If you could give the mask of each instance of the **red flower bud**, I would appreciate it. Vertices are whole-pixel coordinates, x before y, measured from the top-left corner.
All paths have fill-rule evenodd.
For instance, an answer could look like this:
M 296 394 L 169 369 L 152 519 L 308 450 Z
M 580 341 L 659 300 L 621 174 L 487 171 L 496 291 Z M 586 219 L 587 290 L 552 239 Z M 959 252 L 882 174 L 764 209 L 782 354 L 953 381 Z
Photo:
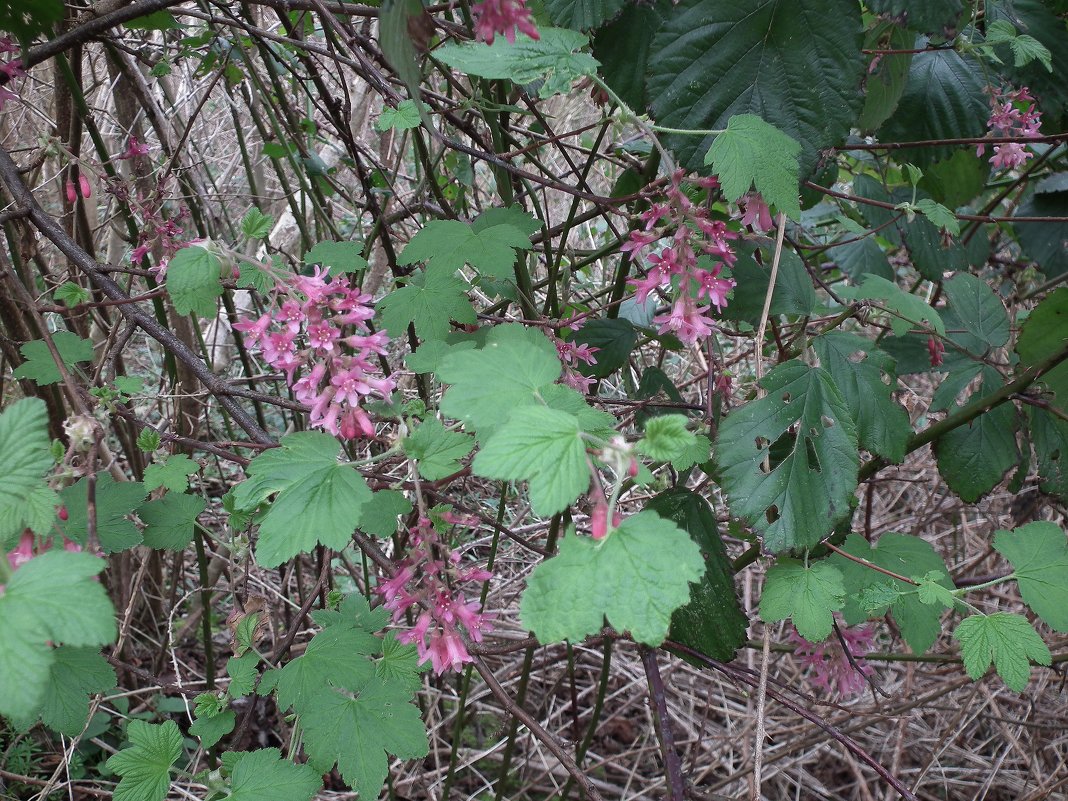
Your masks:
M 91 197 L 92 189 L 87 177 L 83 175 L 79 175 L 79 190 L 82 197 L 87 199 Z
M 617 511 L 613 514 L 612 523 L 612 528 L 618 528 L 622 524 L 623 520 L 623 516 L 621 512 Z
M 606 501 L 602 497 L 594 503 L 590 516 L 591 532 L 592 539 L 599 540 L 603 539 L 607 536 L 608 530 L 608 506 Z
M 67 199 L 70 204 L 74 204 L 77 201 L 78 195 L 73 181 L 69 180 L 65 183 L 65 194 Z
M 639 464 L 636 459 L 632 458 L 628 467 L 627 475 L 631 478 L 637 478 L 639 471 Z
M 65 506 L 59 506 L 57 511 L 57 515 L 60 520 L 66 522 L 69 518 L 69 512 Z

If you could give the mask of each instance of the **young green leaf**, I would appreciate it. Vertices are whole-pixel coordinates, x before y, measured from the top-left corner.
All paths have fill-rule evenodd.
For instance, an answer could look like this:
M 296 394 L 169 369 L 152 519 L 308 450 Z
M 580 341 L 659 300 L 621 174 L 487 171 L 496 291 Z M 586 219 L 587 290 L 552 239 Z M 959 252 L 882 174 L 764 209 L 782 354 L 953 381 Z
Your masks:
M 800 220 L 799 187 L 799 156 L 802 148 L 799 142 L 755 114 L 736 114 L 729 119 L 726 129 L 715 138 L 705 157 L 705 164 L 710 164 L 717 175 L 725 197 L 731 201 L 738 200 L 754 186 L 766 203 L 795 220 Z
M 270 496 L 278 493 L 260 523 L 256 554 L 261 566 L 276 566 L 299 553 L 311 551 L 318 543 L 341 551 L 349 542 L 354 528 L 358 525 L 362 506 L 372 496 L 370 491 L 355 468 L 338 461 L 341 447 L 335 438 L 320 432 L 301 432 L 282 437 L 280 448 L 269 450 L 253 459 L 246 471 L 250 477 L 233 491 L 236 510 L 253 510 Z
M 182 735 L 175 721 L 167 721 L 160 725 L 152 725 L 140 720 L 130 720 L 127 735 L 130 745 L 109 758 L 105 766 L 122 777 L 112 796 L 115 801 L 163 801 L 170 787 L 170 769 L 182 754 Z
M 667 635 L 672 613 L 690 599 L 690 583 L 699 581 L 706 567 L 699 548 L 688 535 L 671 522 L 650 511 L 644 511 L 627 519 L 601 542 L 572 533 L 561 540 L 557 555 L 541 563 L 531 575 L 521 601 L 520 615 L 523 625 L 532 630 L 541 643 L 579 641 L 601 630 L 604 618 L 618 631 L 629 631 L 636 641 L 658 646 Z
M 14 378 L 31 380 L 40 386 L 55 384 L 60 382 L 62 378 L 51 352 L 44 340 L 33 340 L 22 345 L 19 350 L 26 361 L 15 369 L 12 374 Z M 69 331 L 57 331 L 50 336 L 66 369 L 70 372 L 78 362 L 93 360 L 93 345 L 90 340 L 81 338 Z
M 158 432 L 146 426 L 139 434 L 136 442 L 137 446 L 142 452 L 151 453 L 159 448 L 161 444 L 161 438 Z
M 222 262 L 218 257 L 205 247 L 194 245 L 180 249 L 170 260 L 167 266 L 166 287 L 177 312 L 182 315 L 193 314 L 203 317 L 212 317 L 216 312 L 216 301 L 222 294 L 221 278 Z
M 42 476 L 55 465 L 49 447 L 47 408 L 42 400 L 33 398 L 25 398 L 12 403 L 0 416 L 0 464 L 4 465 L 0 479 L 0 549 L 9 540 L 28 528 L 39 534 L 47 534 L 54 520 L 58 496 L 44 481 Z
M 241 655 L 228 658 L 225 671 L 231 680 L 227 688 L 227 692 L 231 698 L 237 698 L 252 693 L 258 673 L 257 667 L 261 657 L 255 652 L 250 650 Z
M 403 493 L 393 490 L 380 490 L 374 492 L 370 500 L 365 503 L 361 512 L 360 528 L 367 533 L 379 537 L 388 537 L 396 533 L 398 525 L 398 516 L 407 515 L 412 509 L 412 504 Z
M 941 608 L 926 605 L 920 601 L 913 585 L 901 580 L 888 578 L 885 574 L 835 553 L 826 560 L 842 573 L 846 592 L 846 600 L 842 609 L 843 617 L 847 625 L 855 625 L 871 617 L 883 616 L 889 609 L 905 641 L 914 653 L 924 653 L 934 644 L 941 632 Z M 893 573 L 910 578 L 939 572 L 943 577 L 937 581 L 948 591 L 954 589 L 944 562 L 929 543 L 919 537 L 895 533 L 886 533 L 881 536 L 874 547 L 863 537 L 857 534 L 850 534 L 840 548 L 849 554 Z M 888 583 L 895 592 L 892 597 L 883 592 L 877 596 L 886 600 L 882 605 L 867 606 L 859 601 L 866 588 Z M 872 593 L 868 600 L 875 600 L 876 594 Z
M 189 728 L 189 733 L 201 739 L 201 746 L 205 749 L 213 748 L 220 740 L 234 729 L 236 722 L 236 715 L 234 711 L 227 709 L 212 716 L 202 717 L 198 715 Z
M 395 108 L 388 106 L 384 107 L 375 123 L 375 129 L 381 132 L 393 129 L 403 131 L 418 127 L 420 123 L 420 117 L 418 109 L 414 102 L 410 99 L 401 101 Z
M 548 516 L 564 510 L 588 489 L 591 474 L 586 461 L 586 447 L 580 435 L 579 421 L 573 414 L 538 406 L 515 409 L 504 427 L 489 438 L 474 460 L 472 467 L 475 474 L 489 478 L 508 480 L 527 480 L 529 484 L 531 505 L 536 514 Z
M 546 99 L 554 94 L 567 92 L 573 82 L 580 77 L 594 74 L 599 63 L 591 55 L 578 51 L 589 45 L 586 35 L 568 29 L 539 27 L 539 40 L 534 40 L 524 34 L 517 35 L 513 44 L 500 37 L 491 45 L 477 42 L 461 44 L 449 43 L 434 51 L 434 56 L 445 64 L 466 74 L 491 79 L 508 79 L 522 86 L 545 78 L 538 95 Z
M 407 285 L 397 289 L 379 301 L 376 307 L 381 316 L 382 322 L 388 333 L 395 338 L 403 335 L 409 324 L 414 324 L 416 333 L 420 338 L 428 340 L 439 340 L 449 333 L 453 321 L 460 324 L 474 324 L 477 320 L 474 309 L 466 293 L 469 289 L 468 283 L 445 270 L 428 268 L 413 275 Z
M 56 302 L 62 303 L 69 308 L 74 307 L 89 300 L 91 296 L 88 290 L 78 284 L 71 282 L 66 282 L 54 290 L 53 296 Z
M 845 599 L 845 591 L 841 572 L 826 561 L 815 562 L 808 566 L 794 559 L 780 558 L 768 572 L 759 604 L 759 613 L 762 620 L 769 623 L 791 618 L 796 629 L 802 637 L 813 643 L 825 640 L 832 631 L 833 613 L 841 609 Z
M 341 273 L 351 273 L 365 269 L 368 265 L 362 254 L 362 246 L 356 242 L 323 241 L 316 244 L 311 250 L 304 254 L 303 260 L 306 265 L 319 264 L 328 269 L 330 275 L 335 275 Z
M 1005 612 L 998 612 L 988 615 L 976 614 L 963 619 L 954 633 L 954 638 L 960 641 L 961 653 L 967 674 L 974 680 L 983 678 L 992 661 L 997 672 L 1009 688 L 1017 692 L 1023 692 L 1029 680 L 1030 672 L 1029 659 L 1040 665 L 1051 665 L 1052 658 L 1049 649 L 1023 616 Z
M 231 793 L 228 801 L 311 801 L 322 785 L 321 778 L 312 767 L 306 764 L 298 764 L 282 758 L 278 748 L 267 748 L 238 755 L 231 772 Z
M 930 606 L 937 605 L 947 609 L 952 609 L 956 604 L 956 599 L 950 590 L 940 583 L 946 579 L 946 575 L 942 571 L 931 571 L 919 578 L 917 589 L 917 596 L 921 603 Z
M 52 650 L 53 662 L 43 694 L 43 704 L 40 712 L 43 723 L 53 730 L 72 738 L 82 733 L 89 716 L 89 700 L 92 695 L 112 689 L 116 683 L 115 673 L 96 647 L 80 647 L 62 646 Z
M 145 545 L 151 548 L 180 551 L 187 547 L 193 539 L 196 519 L 205 510 L 206 501 L 201 496 L 170 492 L 165 497 L 147 502 L 138 508 L 137 514 L 145 524 L 143 535 Z
M 460 420 L 477 429 L 482 438 L 504 423 L 517 408 L 538 404 L 539 393 L 559 379 L 562 369 L 555 347 L 539 332 L 526 330 L 521 325 L 508 324 L 496 327 L 490 332 L 484 347 L 478 350 L 451 351 L 443 360 L 435 372 L 440 380 L 453 386 L 446 392 L 440 407 L 443 414 Z
M 681 456 L 695 443 L 696 436 L 686 428 L 687 422 L 685 415 L 675 414 L 655 416 L 646 422 L 644 436 L 637 444 L 639 452 L 654 460 L 669 461 Z
M 166 458 L 165 462 L 149 465 L 144 471 L 144 490 L 149 492 L 160 487 L 165 487 L 170 491 L 178 493 L 185 492 L 189 487 L 188 476 L 200 470 L 200 465 L 192 460 L 186 454 L 172 454 Z
M 116 482 L 109 472 L 101 471 L 96 476 L 94 498 L 95 502 L 96 532 L 105 553 L 116 553 L 139 545 L 143 541 L 141 533 L 129 518 L 142 503 L 146 494 L 143 483 L 135 482 Z M 68 519 L 58 524 L 66 537 L 81 545 L 85 545 L 88 537 L 88 479 L 84 477 L 77 482 L 61 491 L 60 498 L 68 512 Z
M 716 458 L 722 473 L 722 485 L 729 496 L 731 513 L 747 521 L 763 535 L 765 548 L 773 552 L 814 546 L 851 512 L 850 501 L 856 488 L 859 459 L 856 430 L 850 411 L 828 371 L 791 360 L 775 368 L 762 382 L 768 396 L 747 403 L 724 417 L 717 439 Z M 771 463 L 769 472 L 764 471 L 764 462 L 771 457 L 770 448 L 784 438 L 781 462 Z
M 1068 540 L 1063 530 L 1055 524 L 1047 521 L 1036 521 L 1010 531 L 1002 530 L 995 534 L 993 547 L 1012 564 L 1021 594 L 1024 600 L 1039 617 L 1058 632 L 1068 632 Z
M 265 214 L 256 207 L 252 206 L 244 217 L 241 224 L 243 234 L 250 239 L 260 239 L 264 238 L 269 234 L 274 223 L 274 219 L 270 216 Z
M 925 216 L 931 223 L 955 236 L 960 235 L 960 224 L 954 213 L 943 205 L 929 198 L 922 198 L 912 204 L 912 208 Z
M 507 223 L 476 229 L 473 225 L 457 220 L 436 220 L 430 222 L 414 236 L 397 260 L 402 266 L 426 261 L 429 270 L 440 271 L 446 274 L 469 264 L 483 274 L 503 280 L 513 277 L 512 265 L 515 260 L 517 250 L 529 250 L 531 245 L 528 235 L 521 229 Z
M 417 462 L 419 474 L 425 479 L 434 481 L 458 472 L 462 467 L 459 461 L 468 455 L 474 446 L 474 440 L 467 434 L 447 430 L 441 422 L 432 417 L 425 420 L 404 440 L 403 445 L 406 454 Z

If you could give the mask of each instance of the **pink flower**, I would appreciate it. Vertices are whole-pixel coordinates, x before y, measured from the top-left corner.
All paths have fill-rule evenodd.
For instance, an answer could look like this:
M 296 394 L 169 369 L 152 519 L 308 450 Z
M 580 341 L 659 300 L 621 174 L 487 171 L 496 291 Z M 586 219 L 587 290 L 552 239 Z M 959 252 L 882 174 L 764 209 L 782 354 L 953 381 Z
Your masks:
M 739 201 L 739 205 L 745 209 L 741 220 L 742 226 L 750 226 L 756 231 L 761 232 L 769 230 L 773 227 L 773 222 L 769 208 L 759 192 L 752 191 L 743 196 Z
M 992 90 L 990 100 L 992 111 L 987 123 L 990 134 L 996 137 L 1009 137 L 1032 138 L 1040 135 L 1041 113 L 1036 108 L 1034 98 L 1026 86 L 1019 89 L 1010 91 L 999 88 Z M 989 160 L 994 169 L 1013 169 L 1021 166 L 1033 157 L 1032 153 L 1024 148 L 1024 144 L 1019 142 L 1009 142 L 993 146 L 994 155 Z M 981 143 L 976 148 L 977 157 L 985 153 L 985 144 Z
M 712 330 L 705 316 L 709 309 L 708 306 L 701 307 L 696 305 L 690 297 L 683 295 L 678 298 L 668 316 L 659 315 L 652 320 L 660 325 L 659 333 L 675 333 L 682 342 L 693 345 L 699 339 L 711 334 Z
M 78 182 L 79 192 L 82 197 L 87 199 L 91 197 L 92 193 L 91 185 L 88 179 L 85 175 L 79 175 Z
M 16 570 L 33 558 L 34 553 L 35 537 L 31 532 L 27 531 L 22 534 L 15 549 L 9 552 L 7 556 L 9 564 L 12 570 Z
M 127 149 L 120 155 L 114 158 L 121 160 L 131 159 L 136 157 L 148 155 L 150 153 L 150 149 L 148 145 L 139 141 L 136 136 L 131 136 L 128 143 Z
M 874 628 L 870 626 L 845 627 L 840 624 L 839 629 L 849 651 L 848 656 L 835 635 L 820 643 L 812 643 L 805 639 L 793 629 L 787 639 L 795 646 L 794 656 L 806 670 L 808 679 L 812 684 L 843 699 L 853 697 L 863 692 L 866 685 L 866 677 L 872 674 L 873 669 L 862 657 L 872 651 L 874 642 Z
M 734 279 L 720 278 L 721 266 L 717 264 L 711 271 L 699 270 L 695 273 L 698 285 L 697 296 L 698 300 L 707 297 L 720 313 L 727 304 L 727 293 L 737 286 Z
M 943 356 L 945 349 L 944 343 L 938 337 L 929 337 L 927 345 L 929 353 L 930 364 L 933 368 L 943 364 Z
M 510 44 L 514 44 L 516 37 L 516 29 L 535 40 L 540 38 L 534 23 L 530 10 L 526 8 L 525 0 L 482 0 L 472 6 L 471 11 L 475 21 L 475 38 L 492 44 L 496 34 L 503 34 Z

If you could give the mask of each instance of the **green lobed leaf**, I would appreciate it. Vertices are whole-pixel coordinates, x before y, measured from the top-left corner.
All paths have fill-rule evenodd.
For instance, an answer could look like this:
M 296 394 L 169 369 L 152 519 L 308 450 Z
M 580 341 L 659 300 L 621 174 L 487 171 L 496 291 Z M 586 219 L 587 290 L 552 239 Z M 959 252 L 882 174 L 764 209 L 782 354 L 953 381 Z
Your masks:
M 706 499 L 689 489 L 677 487 L 659 494 L 650 500 L 645 508 L 674 523 L 687 533 L 702 551 L 706 570 L 699 582 L 692 587 L 689 603 L 673 611 L 669 638 L 721 661 L 730 661 L 745 642 L 748 620 L 739 603 L 729 557 L 719 533 L 714 512 Z
M 75 737 L 81 734 L 89 718 L 89 702 L 92 695 L 112 689 L 116 683 L 115 672 L 100 653 L 98 648 L 61 646 L 52 650 L 53 660 L 43 694 L 43 702 L 40 713 L 44 724 L 55 731 L 70 737 Z
M 45 340 L 34 340 L 20 346 L 20 352 L 26 361 L 14 369 L 12 374 L 13 378 L 33 380 L 39 387 L 58 383 L 63 379 Z M 57 331 L 50 336 L 66 369 L 70 371 L 80 362 L 93 360 L 93 345 L 90 340 L 81 338 L 69 331 Z
M 466 74 L 491 79 L 508 79 L 522 86 L 544 79 L 538 93 L 544 99 L 558 93 L 566 93 L 577 78 L 595 73 L 598 63 L 592 56 L 580 51 L 589 44 L 588 38 L 579 32 L 562 28 L 539 27 L 539 40 L 533 40 L 524 34 L 517 34 L 514 44 L 498 37 L 491 45 L 479 42 L 463 43 L 448 43 L 434 51 L 434 56 L 445 64 Z
M 410 513 L 412 509 L 412 504 L 403 493 L 393 490 L 381 490 L 373 493 L 370 499 L 364 504 L 361 514 L 360 527 L 363 531 L 378 537 L 389 537 L 396 533 L 398 525 L 398 517 Z
M 935 643 L 941 632 L 941 610 L 924 605 L 913 591 L 913 586 L 835 553 L 827 559 L 843 576 L 846 598 L 842 611 L 845 623 L 855 625 L 871 617 L 884 615 L 889 609 L 905 641 L 913 653 L 924 653 Z M 911 578 L 938 571 L 944 577 L 938 582 L 949 591 L 955 587 L 948 578 L 945 563 L 929 543 L 919 537 L 895 533 L 884 533 L 873 547 L 861 536 L 854 533 L 840 546 L 845 552 L 896 574 Z M 860 599 L 864 589 L 888 583 L 894 595 L 881 607 L 865 608 Z
M 311 801 L 322 785 L 321 777 L 308 764 L 297 764 L 282 757 L 278 748 L 269 748 L 238 754 L 231 771 L 231 794 L 228 801 Z
M 429 268 L 413 275 L 407 285 L 395 290 L 377 303 L 376 307 L 381 316 L 382 322 L 391 337 L 402 337 L 409 324 L 413 324 L 417 335 L 424 339 L 435 340 L 444 338 L 449 332 L 453 321 L 460 324 L 474 324 L 477 320 L 474 309 L 466 293 L 469 289 L 467 282 L 445 270 Z
M 997 612 L 989 615 L 975 614 L 964 619 L 953 634 L 960 641 L 962 657 L 967 674 L 974 680 L 982 679 L 992 662 L 997 672 L 1008 687 L 1016 692 L 1023 692 L 1029 680 L 1030 674 L 1029 659 L 1040 665 L 1049 665 L 1052 659 L 1049 649 L 1023 616 L 1004 612 Z
M 206 502 L 201 496 L 170 492 L 165 497 L 149 501 L 138 508 L 137 514 L 145 524 L 143 535 L 145 545 L 151 548 L 180 551 L 187 547 L 193 539 L 196 519 L 206 509 Z
M 890 324 L 896 336 L 903 336 L 915 325 L 926 325 L 941 335 L 945 335 L 945 326 L 940 315 L 928 304 L 918 297 L 906 292 L 892 282 L 874 275 L 867 275 L 858 287 L 838 287 L 837 291 L 840 297 L 853 300 L 880 300 L 890 313 Z
M 197 717 L 189 727 L 189 733 L 201 739 L 201 747 L 205 749 L 212 749 L 225 736 L 233 730 L 236 724 L 236 715 L 234 711 L 228 709 L 209 717 Z
M 581 437 L 579 420 L 570 413 L 538 406 L 518 408 L 511 414 L 506 425 L 487 439 L 472 463 L 473 473 L 487 478 L 528 481 L 531 505 L 535 514 L 547 516 L 563 511 L 589 488 L 590 472 L 587 465 L 585 444 Z
M 226 664 L 226 673 L 230 678 L 230 682 L 226 689 L 228 694 L 232 699 L 251 694 L 255 688 L 260 657 L 255 651 L 250 650 L 239 656 L 230 657 Z
M 637 333 L 629 320 L 618 319 L 597 319 L 586 322 L 569 340 L 578 344 L 585 344 L 597 349 L 593 356 L 596 361 L 593 365 L 580 364 L 576 367 L 581 374 L 598 378 L 605 378 L 626 365 L 637 341 Z
M 459 432 L 447 430 L 441 422 L 431 417 L 419 425 L 403 442 L 405 453 L 416 461 L 419 474 L 424 478 L 432 481 L 444 478 L 462 470 L 461 460 L 473 449 L 474 441 L 469 435 Z
M 182 753 L 182 735 L 175 721 L 167 721 L 160 725 L 152 725 L 140 720 L 130 720 L 127 730 L 128 746 L 108 759 L 106 765 L 110 770 L 122 777 L 112 796 L 117 801 L 163 801 L 170 787 L 170 770 Z
M 53 295 L 56 302 L 62 303 L 69 308 L 74 307 L 89 300 L 92 296 L 87 289 L 73 282 L 66 282 L 54 290 Z
M 265 214 L 258 208 L 254 206 L 249 209 L 243 218 L 241 223 L 242 233 L 247 237 L 251 239 L 262 239 L 268 236 L 273 226 L 274 222 L 273 217 Z
M 41 536 L 49 531 L 55 518 L 55 508 L 59 496 L 44 483 L 43 476 L 55 465 L 49 447 L 47 407 L 41 399 L 25 398 L 12 403 L 0 415 L 0 462 L 3 466 L 3 472 L 0 476 L 0 550 L 11 539 L 28 527 Z
M 299 713 L 303 714 L 317 694 L 321 694 L 324 687 L 337 686 L 349 687 L 361 685 L 374 675 L 374 664 L 364 657 L 375 654 L 381 648 L 381 641 L 372 635 L 353 626 L 331 626 L 320 631 L 313 638 L 302 656 L 292 660 L 282 668 L 271 672 L 275 681 L 279 707 L 285 709 L 292 707 Z
M 478 350 L 450 351 L 435 371 L 439 380 L 452 385 L 445 394 L 440 407 L 442 413 L 477 429 L 480 437 L 487 436 L 507 421 L 516 408 L 538 404 L 539 393 L 558 379 L 562 369 L 555 347 L 539 331 L 529 331 L 519 324 L 508 324 L 496 327 L 488 334 L 485 346 Z
M 755 114 L 801 144 L 800 171 L 806 175 L 815 167 L 821 150 L 838 145 L 855 122 L 863 101 L 859 88 L 866 63 L 860 53 L 862 25 L 860 6 L 849 0 L 684 0 L 665 11 L 665 20 L 657 32 L 650 52 L 647 83 L 653 116 L 659 125 L 687 129 L 724 129 L 733 115 Z M 678 153 L 680 164 L 692 170 L 698 169 L 712 142 L 711 136 L 668 136 L 669 145 Z
M 136 546 L 143 542 L 141 533 L 129 518 L 143 503 L 146 494 L 143 483 L 135 482 L 116 482 L 109 472 L 101 471 L 96 475 L 94 496 L 95 508 L 95 532 L 105 553 L 116 553 Z M 60 499 L 68 512 L 68 520 L 57 523 L 65 537 L 83 546 L 87 544 L 89 530 L 88 525 L 88 479 L 84 477 L 60 492 Z
M 1034 612 L 1057 632 L 1068 632 L 1068 539 L 1060 527 L 1048 521 L 1035 521 L 1010 531 L 1000 530 L 994 535 L 994 548 L 1012 564 L 1022 597 Z
M 528 233 L 512 224 L 504 223 L 477 229 L 473 225 L 457 220 L 435 220 L 428 223 L 413 237 L 398 259 L 398 263 L 405 265 L 426 261 L 429 270 L 453 271 L 468 263 L 484 274 L 503 280 L 511 278 L 517 250 L 531 249 Z
M 654 460 L 663 461 L 670 461 L 682 455 L 694 443 L 695 435 L 687 429 L 687 418 L 680 414 L 668 414 L 651 418 L 645 423 L 644 436 L 637 444 L 638 451 Z
M 891 396 L 897 384 L 893 359 L 866 339 L 847 332 L 833 331 L 814 339 L 813 345 L 822 366 L 830 373 L 850 410 L 857 429 L 859 447 L 899 464 L 904 458 L 906 445 L 911 429 L 908 413 Z
M 201 317 L 213 317 L 217 310 L 217 300 L 222 294 L 221 276 L 222 262 L 216 255 L 204 247 L 193 245 L 180 249 L 168 262 L 166 276 L 166 287 L 177 312 L 182 315 L 195 314 Z
M 799 189 L 799 167 L 800 143 L 760 117 L 753 114 L 736 114 L 729 119 L 725 130 L 715 138 L 705 157 L 705 163 L 711 165 L 718 177 L 725 197 L 731 201 L 738 200 L 753 187 L 761 194 L 765 202 L 795 220 L 800 220 Z
M 419 127 L 420 121 L 419 111 L 414 101 L 410 100 L 401 100 L 396 107 L 384 106 L 375 124 L 375 129 L 381 132 L 389 130 L 408 130 Z
M 62 0 L 8 0 L 0 5 L 0 31 L 9 32 L 22 42 L 27 43 L 39 34 L 49 32 L 55 23 L 61 22 L 64 15 L 64 6 Z
M 173 454 L 168 456 L 162 464 L 158 463 L 150 465 L 145 469 L 143 487 L 146 492 L 150 492 L 160 487 L 165 487 L 170 491 L 178 493 L 185 492 L 189 485 L 188 476 L 199 471 L 200 465 L 192 460 L 186 454 Z
M 572 533 L 561 540 L 557 555 L 539 564 L 529 578 L 521 600 L 520 619 L 542 643 L 578 641 L 601 630 L 605 618 L 619 632 L 629 631 L 635 640 L 650 645 L 659 645 L 667 635 L 672 613 L 690 600 L 690 583 L 699 581 L 706 567 L 699 547 L 673 523 L 647 510 L 626 519 L 603 540 L 598 541 Z
M 362 247 L 359 243 L 346 241 L 346 242 L 324 241 L 316 244 L 311 250 L 304 254 L 303 261 L 306 265 L 319 264 L 328 269 L 330 275 L 335 275 L 341 273 L 352 273 L 366 268 L 368 264 L 362 255 Z
M 768 571 L 759 605 L 759 613 L 762 620 L 771 623 L 791 618 L 794 626 L 802 637 L 812 643 L 824 641 L 832 631 L 833 613 L 841 609 L 845 599 L 845 591 L 841 572 L 827 561 L 814 562 L 808 565 L 794 559 L 780 558 Z
M 856 488 L 859 459 L 856 430 L 851 413 L 829 372 L 821 368 L 813 368 L 795 360 L 777 366 L 761 383 L 769 394 L 732 411 L 721 423 L 715 452 L 732 515 L 746 521 L 762 534 L 764 545 L 771 552 L 814 546 L 851 512 L 850 501 Z M 765 474 L 762 463 L 769 457 L 769 448 L 796 426 L 797 432 L 782 459 Z
M 277 494 L 261 521 L 256 549 L 257 560 L 265 567 L 276 566 L 299 553 L 311 551 L 318 543 L 340 551 L 348 544 L 359 521 L 362 506 L 372 496 L 370 491 L 355 468 L 338 461 L 341 445 L 332 437 L 322 432 L 300 432 L 282 437 L 279 448 L 266 451 L 252 460 L 246 470 L 249 477 L 234 489 L 234 501 L 236 510 L 253 510 L 273 494 Z
M 999 46 L 995 50 L 1007 64 L 998 70 L 1013 86 L 1028 86 L 1038 101 L 1038 108 L 1043 111 L 1045 126 L 1057 126 L 1056 130 L 1063 130 L 1068 110 L 1068 88 L 1062 78 L 1068 63 L 1068 35 L 1063 18 L 1065 8 L 1055 9 L 1050 2 L 1042 0 L 990 0 L 983 6 L 987 25 L 1001 21 L 1009 22 L 1021 36 L 1033 37 L 1049 52 L 1051 71 L 1040 59 L 1021 66 L 1016 65 L 1016 53 L 1011 51 L 1011 47 Z M 1029 50 L 1036 50 L 1031 44 Z
M 1010 324 L 1004 305 L 986 282 L 967 273 L 958 273 L 944 283 L 944 288 L 951 307 L 967 331 L 991 347 L 1002 347 L 1008 342 L 1010 331 Z
M 960 224 L 954 213 L 943 205 L 929 198 L 922 198 L 913 203 L 913 208 L 925 216 L 935 226 L 956 236 L 960 234 Z

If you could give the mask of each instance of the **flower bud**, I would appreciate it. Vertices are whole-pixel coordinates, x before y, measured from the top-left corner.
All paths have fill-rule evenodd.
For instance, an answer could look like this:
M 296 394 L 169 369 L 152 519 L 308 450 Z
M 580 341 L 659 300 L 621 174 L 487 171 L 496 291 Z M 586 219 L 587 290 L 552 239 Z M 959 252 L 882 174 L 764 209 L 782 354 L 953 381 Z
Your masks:
M 69 512 L 65 506 L 59 506 L 57 510 L 57 515 L 60 520 L 66 522 L 69 518 Z
M 67 201 L 72 205 L 77 201 L 78 195 L 73 181 L 69 180 L 65 184 L 65 193 Z
M 591 533 L 592 538 L 596 540 L 604 539 L 607 535 L 608 531 L 608 506 L 603 497 L 595 501 L 590 515 Z
M 92 189 L 88 178 L 84 175 L 79 175 L 79 190 L 82 197 L 87 199 L 91 197 L 92 193 Z

